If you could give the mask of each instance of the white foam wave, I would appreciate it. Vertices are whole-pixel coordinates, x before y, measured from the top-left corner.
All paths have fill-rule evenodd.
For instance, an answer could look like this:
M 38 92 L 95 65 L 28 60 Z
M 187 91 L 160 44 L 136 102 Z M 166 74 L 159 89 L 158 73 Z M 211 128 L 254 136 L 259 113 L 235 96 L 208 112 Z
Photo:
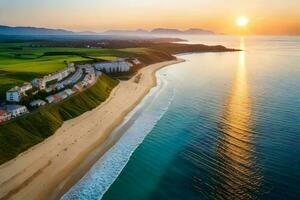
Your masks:
M 150 92 L 142 102 L 132 112 L 128 114 L 124 121 L 117 129 L 119 129 L 133 117 L 135 113 L 142 109 L 144 110 L 139 117 L 135 120 L 133 124 L 124 134 L 121 138 L 101 159 L 97 161 L 88 173 L 75 185 L 60 199 L 65 200 L 70 200 L 77 199 L 75 200 L 87 199 L 91 200 L 96 199 L 101 199 L 106 192 L 119 175 L 128 162 L 135 149 L 141 144 L 147 135 L 166 112 L 174 98 L 174 89 L 164 100 L 160 99 L 156 103 L 155 100 L 161 95 L 159 95 L 167 84 L 167 80 L 159 73 L 157 73 L 158 85 L 150 91 Z M 147 109 L 143 109 L 146 105 L 144 104 L 148 104 Z M 147 102 L 150 98 L 151 100 L 150 104 Z

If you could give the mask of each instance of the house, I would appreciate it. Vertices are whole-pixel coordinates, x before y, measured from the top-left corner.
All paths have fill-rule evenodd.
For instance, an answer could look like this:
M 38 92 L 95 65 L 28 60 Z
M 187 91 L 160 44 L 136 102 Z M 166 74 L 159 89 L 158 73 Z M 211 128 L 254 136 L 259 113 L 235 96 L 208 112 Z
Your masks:
M 86 87 L 90 84 L 86 81 L 88 80 L 86 79 L 82 81 L 81 84 L 83 87 Z
M 68 96 L 70 96 L 75 93 L 70 89 L 66 89 L 65 92 L 65 94 L 66 92 Z
M 74 68 L 75 70 L 75 64 L 73 63 L 69 63 L 68 61 L 67 65 L 69 69 L 73 69 Z
M 136 58 L 131 61 L 136 65 L 138 65 L 142 63 L 137 59 Z
M 71 89 L 74 95 L 76 93 L 79 91 L 74 87 Z
M 9 102 L 20 102 L 22 98 L 22 96 L 25 96 L 26 95 L 26 91 L 27 91 L 33 88 L 32 84 L 28 82 L 26 83 L 25 83 L 21 86 L 20 87 L 16 86 L 17 87 L 12 88 L 6 92 L 6 100 Z
M 29 112 L 28 111 L 28 110 L 26 106 L 20 105 L 6 105 L 6 109 L 8 113 L 10 113 L 13 118 L 16 117 L 23 115 Z
M 95 74 L 87 74 L 84 78 L 82 82 L 83 82 L 85 86 L 89 84 L 92 85 L 95 81 L 96 79 Z
M 53 88 L 52 87 L 48 87 L 44 90 L 48 93 L 49 93 L 53 91 Z
M 58 93 L 54 96 L 57 96 L 61 99 L 59 101 L 67 98 L 69 96 L 64 92 L 66 91 L 63 91 Z
M 80 83 L 76 83 L 78 84 L 75 84 L 73 88 L 74 88 L 79 91 L 82 91 L 83 89 L 83 85 Z
M 38 88 L 42 90 L 45 89 L 46 85 L 46 83 L 42 80 L 44 79 L 33 79 L 35 80 L 31 80 L 33 81 L 31 82 L 33 86 L 33 87 Z
M 127 62 L 128 61 L 121 60 L 118 60 L 114 61 L 102 62 L 94 64 L 94 66 L 97 70 L 102 71 L 104 71 L 108 73 L 123 72 L 128 72 L 132 66 L 132 64 Z
M 8 113 L 5 109 L 1 109 L 0 107 L 0 124 L 6 121 L 9 121 L 11 118 L 12 117 L 10 113 Z
M 64 84 L 61 83 L 57 83 L 55 86 L 57 90 L 60 90 L 64 88 L 65 87 Z
M 40 79 L 35 79 L 32 81 L 32 85 L 37 88 L 41 89 L 45 89 L 46 86 L 48 82 L 53 81 L 55 80 L 60 81 L 67 77 L 73 72 L 75 72 L 75 68 L 74 64 L 68 64 L 68 67 L 65 69 L 52 74 L 47 75 Z
M 61 97 L 57 95 L 53 95 L 54 101 L 56 103 L 62 100 L 62 98 Z
M 53 103 L 55 100 L 53 96 L 51 96 L 53 95 L 49 96 L 45 98 L 48 103 Z
M 9 102 L 20 102 L 22 97 L 22 94 L 19 87 L 17 86 L 11 89 L 6 92 L 6 100 Z
M 24 83 L 20 88 L 20 92 L 24 95 L 25 95 L 25 92 L 32 89 L 33 87 L 31 83 L 27 82 L 28 83 Z
M 46 103 L 46 102 L 42 100 L 38 99 L 39 100 L 35 100 L 30 103 L 30 106 L 33 107 L 39 107 L 47 104 Z
M 103 74 L 102 73 L 101 71 L 96 71 L 96 76 L 99 77 Z

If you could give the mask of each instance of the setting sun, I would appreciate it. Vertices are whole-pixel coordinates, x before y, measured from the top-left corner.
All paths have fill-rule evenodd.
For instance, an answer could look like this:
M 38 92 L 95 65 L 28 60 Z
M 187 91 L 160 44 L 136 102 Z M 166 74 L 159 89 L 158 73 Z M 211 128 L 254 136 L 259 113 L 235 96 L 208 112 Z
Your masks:
M 249 19 L 248 18 L 244 16 L 241 16 L 237 18 L 236 23 L 238 26 L 243 27 L 247 26 L 249 22 Z

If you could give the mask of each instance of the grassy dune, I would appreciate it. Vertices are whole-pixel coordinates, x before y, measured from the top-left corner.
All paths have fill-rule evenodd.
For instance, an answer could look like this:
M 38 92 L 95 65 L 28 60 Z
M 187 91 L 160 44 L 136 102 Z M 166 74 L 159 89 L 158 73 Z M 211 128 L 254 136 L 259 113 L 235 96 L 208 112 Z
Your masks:
M 83 92 L 67 99 L 60 103 L 46 106 L 41 108 L 36 112 L 25 116 L 16 120 L 0 126 L 0 164 L 12 159 L 22 152 L 45 139 L 55 133 L 56 130 L 62 125 L 64 121 L 71 119 L 80 115 L 85 112 L 90 110 L 96 107 L 108 97 L 111 91 L 119 82 L 105 75 L 102 75 L 95 85 Z

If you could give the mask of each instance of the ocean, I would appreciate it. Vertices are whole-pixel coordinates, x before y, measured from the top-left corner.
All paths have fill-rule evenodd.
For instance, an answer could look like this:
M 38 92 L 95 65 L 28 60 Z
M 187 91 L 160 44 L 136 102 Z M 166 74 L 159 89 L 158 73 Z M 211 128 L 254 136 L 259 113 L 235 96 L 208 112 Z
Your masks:
M 199 53 L 179 55 L 185 62 L 164 68 L 157 72 L 158 86 L 152 89 L 139 106 L 130 113 L 116 131 L 125 130 L 124 134 L 118 143 L 114 146 L 98 161 L 94 165 L 88 173 L 61 198 L 65 200 L 74 199 L 87 200 L 102 199 L 106 200 L 167 199 L 229 199 L 300 199 L 300 37 L 255 36 L 249 37 L 227 36 L 195 36 L 187 38 L 189 43 L 220 44 L 228 47 L 245 49 L 240 52 L 214 53 Z

